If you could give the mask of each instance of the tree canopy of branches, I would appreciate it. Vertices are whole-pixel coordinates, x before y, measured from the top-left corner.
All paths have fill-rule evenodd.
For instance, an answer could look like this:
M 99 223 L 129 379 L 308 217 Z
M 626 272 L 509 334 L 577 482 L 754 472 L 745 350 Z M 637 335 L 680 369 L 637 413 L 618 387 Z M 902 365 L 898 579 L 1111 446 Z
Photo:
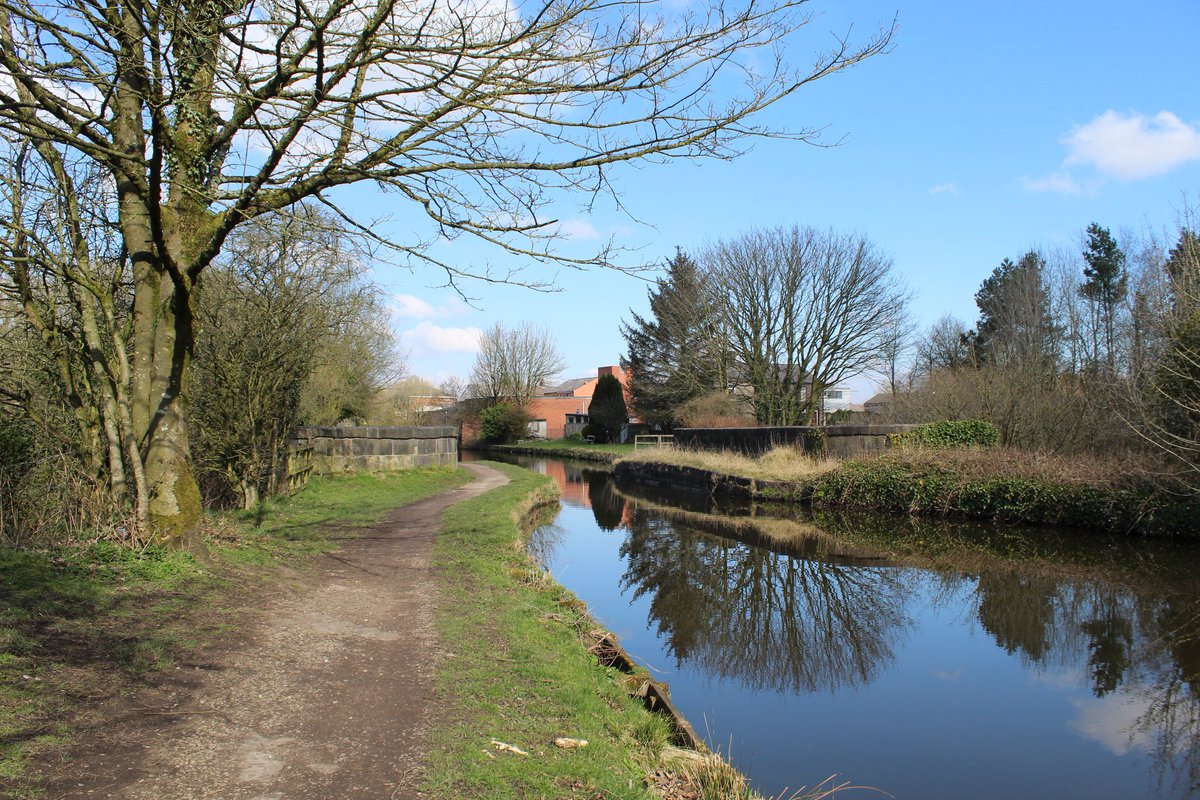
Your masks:
M 646 318 L 631 312 L 632 322 L 620 324 L 627 350 L 621 366 L 629 373 L 631 400 L 638 416 L 647 423 L 672 427 L 678 422 L 678 410 L 690 401 L 719 389 L 723 391 L 728 385 L 728 344 L 724 338 L 716 298 L 707 285 L 708 277 L 685 252 L 677 248 L 675 255 L 666 263 L 667 272 L 648 292 L 650 312 Z
M 529 403 L 538 388 L 543 386 L 565 367 L 565 361 L 555 345 L 553 336 L 549 331 L 526 323 L 514 329 L 497 322 L 481 335 L 478 352 L 472 371 L 470 381 L 475 397 L 488 400 L 492 405 L 507 401 L 522 409 Z
M 815 420 L 825 390 L 846 378 L 877 367 L 898 324 L 907 314 L 908 293 L 892 270 L 892 261 L 864 237 L 806 228 L 794 227 L 754 231 L 710 247 L 701 257 L 714 291 L 718 292 L 738 382 L 750 387 L 757 421 L 766 425 L 806 424 Z
M 604 254 L 574 261 L 557 254 L 545 208 L 565 191 L 609 191 L 610 164 L 673 158 L 733 156 L 742 137 L 770 133 L 751 122 L 758 112 L 806 85 L 887 50 L 894 28 L 886 27 L 859 45 L 837 39 L 809 68 L 794 70 L 782 59 L 784 40 L 807 22 L 803 0 L 783 0 L 733 9 L 716 3 L 659 19 L 645 3 L 588 0 L 492 5 L 455 0 L 340 0 L 317 3 L 254 3 L 219 0 L 95 3 L 84 0 L 1 0 L 0 10 L 0 122 L 10 154 L 35 149 L 63 198 L 73 194 L 71 166 L 80 162 L 102 173 L 114 195 L 111 208 L 131 278 L 129 353 L 130 434 L 143 465 L 147 517 L 163 537 L 189 536 L 199 517 L 184 414 L 197 282 L 238 225 L 310 198 L 333 204 L 337 188 L 368 180 L 406 200 L 433 222 L 431 239 L 467 233 L 533 259 L 556 259 L 582 266 L 608 263 Z M 434 261 L 420 239 L 391 243 L 400 255 Z M 68 208 L 69 225 L 82 228 L 85 212 Z M 453 281 L 462 274 L 458 266 L 436 261 Z M 790 132 L 809 140 L 813 129 Z
M 1166 455 L 1181 471 L 1183 485 L 1200 492 L 1200 249 L 1197 245 L 1200 240 L 1190 228 L 1182 227 L 1175 245 L 1167 255 L 1163 268 L 1168 281 L 1169 304 L 1163 304 L 1156 322 L 1159 333 L 1155 357 L 1132 375 L 1130 383 L 1132 402 L 1128 410 L 1133 427 L 1155 450 Z

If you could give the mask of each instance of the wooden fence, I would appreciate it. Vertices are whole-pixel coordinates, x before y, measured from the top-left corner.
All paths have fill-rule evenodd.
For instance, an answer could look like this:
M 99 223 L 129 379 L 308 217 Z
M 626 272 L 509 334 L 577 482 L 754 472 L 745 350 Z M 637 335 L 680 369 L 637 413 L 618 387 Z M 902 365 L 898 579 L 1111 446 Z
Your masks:
M 308 482 L 313 470 L 313 460 L 314 446 L 312 441 L 293 444 L 288 450 L 286 486 L 284 490 L 286 494 L 290 494 L 305 486 Z

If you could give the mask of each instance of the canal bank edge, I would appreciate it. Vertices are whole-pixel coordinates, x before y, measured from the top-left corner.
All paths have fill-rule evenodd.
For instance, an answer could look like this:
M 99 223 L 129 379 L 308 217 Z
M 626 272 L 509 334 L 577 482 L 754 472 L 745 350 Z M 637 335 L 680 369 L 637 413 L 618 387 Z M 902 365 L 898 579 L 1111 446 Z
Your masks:
M 939 516 L 989 520 L 1013 524 L 1043 525 L 1139 536 L 1195 538 L 1200 535 L 1200 502 L 1153 488 L 1121 488 L 1048 482 L 999 474 L 984 478 L 956 475 L 953 471 L 928 464 L 911 464 L 883 457 L 874 459 L 846 461 L 824 474 L 796 481 L 773 481 L 719 473 L 701 468 L 646 461 L 618 460 L 612 474 L 618 484 L 641 484 L 685 492 L 702 493 L 719 500 L 807 503 L 815 507 L 881 511 L 898 514 Z
M 671 745 L 689 741 L 703 747 L 689 725 L 674 711 L 664 687 L 651 681 L 587 612 L 586 606 L 535 563 L 524 547 L 531 532 L 557 514 L 557 487 L 545 477 L 512 465 L 492 465 L 511 477 L 510 484 L 447 511 L 434 550 L 445 604 L 438 623 L 443 646 L 449 651 L 437 668 L 443 719 L 435 731 L 424 791 L 431 797 L 493 796 L 501 785 L 503 796 L 560 796 L 569 786 L 628 796 L 639 788 L 646 797 L 686 797 L 697 780 L 716 779 L 745 786 L 745 779 L 716 756 Z M 587 740 L 586 747 L 555 745 Z M 657 703 L 657 714 L 646 710 Z
M 815 507 L 879 511 L 896 514 L 989 520 L 1010 524 L 1060 527 L 1133 536 L 1200 539 L 1200 498 L 1181 496 L 1148 484 L 1117 487 L 1038 480 L 998 472 L 986 477 L 958 475 L 950 468 L 927 463 L 914 464 L 889 455 L 845 461 L 825 474 L 799 480 L 768 480 L 649 460 L 631 460 L 614 453 L 524 444 L 494 447 L 495 451 L 611 463 L 617 483 L 640 484 L 712 497 L 717 500 L 810 504 Z
M 522 455 L 548 456 L 600 463 L 611 465 L 624 456 L 622 453 L 590 449 L 585 444 L 578 447 L 542 447 L 535 445 L 473 445 L 462 449 L 480 453 L 492 452 Z

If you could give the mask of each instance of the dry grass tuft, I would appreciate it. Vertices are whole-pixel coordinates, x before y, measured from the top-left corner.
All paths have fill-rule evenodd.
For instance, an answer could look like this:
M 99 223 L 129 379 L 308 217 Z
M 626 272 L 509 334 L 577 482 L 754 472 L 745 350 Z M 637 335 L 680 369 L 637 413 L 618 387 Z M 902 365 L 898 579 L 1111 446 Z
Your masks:
M 984 479 L 1000 476 L 1052 482 L 1069 485 L 1087 485 L 1105 487 L 1117 487 L 1129 484 L 1155 472 L 1155 464 L 1133 455 L 1117 456 L 1092 455 L 1084 456 L 1068 456 L 1000 447 L 955 449 L 904 449 L 888 451 L 878 457 L 919 467 L 934 466 L 950 470 L 965 479 Z
M 667 746 L 661 754 L 660 769 L 652 773 L 651 780 L 660 796 L 670 800 L 827 800 L 844 790 L 865 789 L 889 796 L 879 790 L 861 786 L 852 786 L 849 781 L 839 781 L 835 774 L 814 786 L 785 792 L 770 798 L 765 798 L 750 787 L 742 774 L 717 753 L 704 753 Z
M 775 448 L 758 458 L 754 458 L 730 451 L 708 451 L 677 449 L 641 450 L 622 459 L 646 462 L 662 463 L 708 470 L 716 473 L 749 477 L 759 480 L 794 481 L 813 478 L 830 471 L 837 467 L 840 462 L 837 458 L 811 456 L 794 447 Z

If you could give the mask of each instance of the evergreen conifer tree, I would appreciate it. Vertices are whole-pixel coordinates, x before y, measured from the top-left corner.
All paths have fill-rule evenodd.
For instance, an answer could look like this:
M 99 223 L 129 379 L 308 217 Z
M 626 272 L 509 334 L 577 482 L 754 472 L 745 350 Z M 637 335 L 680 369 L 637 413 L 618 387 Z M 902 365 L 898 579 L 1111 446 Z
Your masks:
M 628 413 L 624 395 L 624 389 L 616 377 L 609 375 L 604 375 L 599 378 L 589 408 L 589 420 L 594 429 L 599 429 L 601 438 L 607 442 L 615 442 L 619 436 L 621 429 L 628 421 Z
M 1053 361 L 1056 333 L 1049 307 L 1049 295 L 1044 282 L 1045 259 L 1035 250 L 1030 250 L 1015 263 L 1006 258 L 982 284 L 975 297 L 981 315 L 971 340 L 977 362 L 1024 366 L 1046 365 Z
M 676 423 L 676 410 L 685 403 L 727 385 L 727 346 L 723 339 L 720 320 L 706 279 L 693 259 L 677 247 L 674 257 L 667 262 L 667 274 L 648 291 L 650 314 L 646 319 L 632 312 L 632 323 L 622 323 L 621 331 L 627 342 L 627 353 L 620 363 L 630 375 L 631 400 L 636 414 L 647 423 L 671 427 Z
M 1126 256 L 1108 230 L 1093 222 L 1087 229 L 1087 239 L 1082 254 L 1087 264 L 1084 269 L 1085 283 L 1079 288 L 1083 297 L 1092 302 L 1098 313 L 1097 327 L 1104 335 L 1106 367 L 1110 373 L 1115 372 L 1115 341 L 1116 315 L 1120 302 L 1125 298 L 1128 288 L 1128 274 L 1126 268 Z

